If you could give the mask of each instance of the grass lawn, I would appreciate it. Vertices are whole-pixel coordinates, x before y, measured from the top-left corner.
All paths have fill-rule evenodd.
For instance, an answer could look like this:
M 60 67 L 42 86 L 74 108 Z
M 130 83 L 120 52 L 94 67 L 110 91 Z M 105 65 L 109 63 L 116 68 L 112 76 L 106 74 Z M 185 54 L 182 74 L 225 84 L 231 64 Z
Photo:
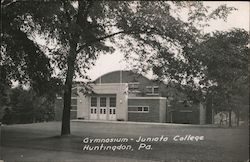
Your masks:
M 22 124 L 18 125 L 1 126 L 1 159 L 8 161 L 102 161 L 183 161 L 189 160 L 198 161 L 246 161 L 249 157 L 248 153 L 249 149 L 249 135 L 248 128 L 220 128 L 204 126 L 180 125 L 162 125 L 114 123 L 71 122 L 71 131 L 72 135 L 67 137 L 60 137 L 61 122 L 50 122 L 48 123 Z M 81 141 L 87 137 L 92 139 L 121 137 L 130 139 L 126 144 L 132 146 L 133 150 L 118 150 L 116 151 L 108 150 L 82 151 L 85 144 Z M 138 150 L 140 143 L 135 141 L 140 137 L 158 137 L 162 135 L 170 139 L 165 142 L 143 142 L 152 147 L 149 150 L 145 149 Z M 204 140 L 196 142 L 192 141 L 174 141 L 173 137 L 177 135 L 182 136 L 189 135 L 204 136 Z M 114 146 L 121 143 L 110 142 L 102 144 Z M 102 143 L 92 143 L 91 146 L 99 145 Z

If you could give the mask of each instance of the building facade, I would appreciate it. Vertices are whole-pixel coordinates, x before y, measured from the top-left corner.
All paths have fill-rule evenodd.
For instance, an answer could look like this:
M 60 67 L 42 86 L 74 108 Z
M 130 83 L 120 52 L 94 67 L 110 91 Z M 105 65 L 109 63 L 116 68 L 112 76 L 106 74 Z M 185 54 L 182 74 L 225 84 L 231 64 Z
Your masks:
M 168 102 L 170 88 L 161 82 L 153 81 L 139 74 L 129 71 L 115 71 L 103 75 L 98 78 L 90 85 L 92 88 L 92 93 L 86 95 L 80 92 L 83 88 L 80 83 L 75 85 L 72 89 L 71 112 L 71 119 L 101 120 L 131 121 L 142 122 L 158 122 L 163 123 L 167 122 L 174 123 L 182 123 L 199 124 L 203 120 L 200 109 L 196 106 L 192 107 L 178 106 L 171 107 Z M 60 121 L 62 114 L 62 98 L 58 96 L 55 107 L 56 115 L 56 119 Z

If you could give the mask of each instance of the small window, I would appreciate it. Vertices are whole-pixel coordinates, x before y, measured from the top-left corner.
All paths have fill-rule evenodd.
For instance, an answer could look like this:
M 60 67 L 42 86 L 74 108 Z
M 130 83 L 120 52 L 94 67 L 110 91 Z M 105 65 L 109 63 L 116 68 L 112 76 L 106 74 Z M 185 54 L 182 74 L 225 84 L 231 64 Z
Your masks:
M 91 97 L 91 107 L 97 107 L 97 97 Z
M 110 97 L 110 107 L 116 107 L 116 97 Z
M 143 107 L 143 111 L 146 112 L 150 111 L 149 110 L 148 107 Z
M 151 94 L 152 94 L 152 86 L 147 86 L 146 89 L 146 93 Z
M 139 83 L 137 82 L 133 83 L 129 83 L 128 86 L 129 90 L 134 91 L 139 89 Z
M 132 112 L 143 113 L 148 113 L 149 111 L 149 107 L 147 106 L 131 106 L 129 107 L 128 108 L 128 112 Z
M 113 110 L 113 114 L 116 114 L 116 110 L 114 108 Z
M 111 111 L 108 113 L 112 114 L 112 109 L 108 109 Z
M 159 93 L 159 86 L 148 86 L 147 85 L 146 90 L 147 95 L 158 95 Z
M 101 110 L 103 109 L 100 109 L 100 113 L 101 115 L 103 111 Z
M 159 92 L 159 87 L 157 86 L 156 85 L 153 89 L 153 93 L 156 94 L 160 93 Z
M 97 109 L 94 109 L 94 114 L 97 114 Z
M 106 109 L 103 109 L 103 114 L 106 114 Z
M 106 107 L 106 97 L 101 97 L 100 100 L 100 107 Z
M 93 109 L 91 109 L 91 114 L 93 114 Z
M 142 111 L 143 110 L 142 107 L 138 107 L 138 111 Z

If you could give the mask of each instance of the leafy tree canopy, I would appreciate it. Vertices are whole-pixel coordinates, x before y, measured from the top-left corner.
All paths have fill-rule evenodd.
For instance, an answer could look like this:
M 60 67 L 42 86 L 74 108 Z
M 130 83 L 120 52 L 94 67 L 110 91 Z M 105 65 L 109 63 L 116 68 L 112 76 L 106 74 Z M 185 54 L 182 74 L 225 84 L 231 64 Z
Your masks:
M 234 103 L 232 102 L 238 102 L 238 108 L 241 105 L 248 105 L 248 85 L 249 81 L 248 72 L 249 37 L 248 32 L 242 29 L 234 29 L 227 32 L 215 32 L 211 35 L 205 36 L 204 40 L 196 50 L 198 58 L 201 61 L 204 68 L 203 72 L 205 75 L 201 81 L 200 79 L 200 84 L 213 83 L 208 90 L 219 98 L 224 98 L 218 103 L 226 104 L 228 101 L 232 103 L 227 103 L 227 108 Z
M 44 85 L 44 81 L 49 81 L 52 74 L 56 74 L 65 81 L 64 85 L 64 105 L 62 129 L 62 134 L 70 134 L 69 124 L 71 99 L 71 90 L 73 77 L 79 76 L 86 79 L 86 70 L 90 68 L 100 53 L 107 53 L 113 51 L 113 47 L 106 42 L 108 41 L 116 45 L 121 48 L 127 57 L 134 53 L 138 56 L 142 66 L 155 61 L 160 65 L 164 62 L 174 70 L 169 74 L 181 77 L 178 73 L 178 69 L 186 69 L 183 65 L 187 58 L 192 58 L 191 48 L 195 46 L 200 38 L 200 32 L 194 25 L 195 23 L 208 20 L 217 17 L 223 18 L 234 9 L 225 6 L 221 6 L 214 11 L 209 12 L 207 7 L 201 2 L 189 1 L 185 2 L 159 1 L 106 1 L 76 0 L 34 1 L 2 0 L 1 2 L 3 11 L 2 16 L 2 27 L 1 32 L 3 39 L 3 44 L 1 47 L 1 66 L 6 72 L 5 78 L 11 80 L 28 81 L 39 86 Z M 37 41 L 36 36 L 41 37 L 46 40 L 48 44 L 54 43 L 53 48 L 41 47 Z M 188 19 L 184 21 L 178 17 L 178 9 L 187 8 Z M 174 59 L 176 50 L 180 52 L 182 56 L 178 60 Z M 195 73 L 190 69 L 186 73 Z M 55 69 L 59 69 L 59 73 L 55 73 Z M 147 59 L 150 55 L 151 59 Z
M 217 94 L 218 99 L 225 95 L 224 99 L 236 94 L 243 90 L 242 87 L 248 83 L 248 55 L 249 51 L 248 42 L 249 36 L 246 30 L 240 29 L 234 29 L 227 32 L 214 32 L 214 33 L 205 35 L 195 46 L 189 49 L 189 55 L 182 56 L 182 61 L 178 61 L 178 57 L 173 57 L 169 59 L 166 58 L 169 53 L 165 52 L 154 57 L 155 60 L 163 60 L 160 64 L 153 61 L 152 65 L 154 73 L 161 79 L 169 79 L 180 83 L 188 93 L 193 100 L 202 101 L 202 97 L 209 93 Z
M 52 67 L 61 69 L 60 74 L 65 79 L 67 64 L 67 58 L 70 48 L 69 40 L 73 39 L 78 43 L 77 52 L 80 53 L 77 57 L 75 66 L 77 75 L 86 77 L 85 72 L 97 57 L 99 52 L 112 52 L 113 48 L 105 43 L 105 38 L 109 38 L 114 42 L 114 35 L 120 34 L 120 39 L 125 41 L 121 46 L 124 48 L 128 48 L 127 53 L 134 51 L 144 53 L 142 46 L 150 46 L 154 49 L 161 49 L 162 43 L 158 43 L 162 39 L 175 44 L 181 45 L 187 49 L 196 38 L 199 32 L 191 22 L 200 21 L 206 21 L 210 18 L 214 18 L 217 16 L 224 18 L 234 8 L 228 8 L 223 5 L 213 12 L 208 12 L 208 9 L 200 2 L 175 2 L 137 1 L 133 2 L 125 1 L 70 1 L 66 0 L 62 1 L 33 1 L 35 2 L 24 1 L 2 0 L 2 6 L 3 10 L 2 17 L 2 32 L 3 36 L 2 43 L 3 43 L 1 56 L 2 60 L 1 64 L 7 72 L 12 72 L 8 76 L 12 79 L 23 81 L 48 79 L 52 72 Z M 36 34 L 45 39 L 49 43 L 54 42 L 57 46 L 47 51 L 36 42 Z M 186 23 L 177 18 L 171 14 L 183 8 L 188 8 L 189 19 Z M 49 55 L 43 55 L 46 51 Z M 138 41 L 138 44 L 134 43 L 133 41 Z

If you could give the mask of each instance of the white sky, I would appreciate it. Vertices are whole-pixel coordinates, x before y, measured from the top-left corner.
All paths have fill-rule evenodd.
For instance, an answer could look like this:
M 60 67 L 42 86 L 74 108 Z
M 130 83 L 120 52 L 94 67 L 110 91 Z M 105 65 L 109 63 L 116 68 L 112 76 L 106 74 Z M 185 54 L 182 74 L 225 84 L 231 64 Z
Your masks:
M 216 1 L 208 2 L 209 1 L 205 2 L 204 3 L 212 8 L 216 8 L 218 6 L 222 4 L 227 4 L 228 7 L 234 7 L 238 9 L 237 11 L 233 11 L 228 17 L 227 22 L 225 22 L 222 20 L 214 20 L 210 22 L 210 27 L 208 27 L 203 31 L 206 32 L 210 32 L 218 30 L 220 31 L 224 31 L 229 30 L 233 28 L 242 28 L 248 31 L 249 31 L 249 12 L 250 2 L 245 1 Z M 123 59 L 123 55 L 119 49 L 115 49 L 117 50 L 112 54 L 105 55 L 101 55 L 96 62 L 96 65 L 89 71 L 88 75 L 89 75 L 91 79 L 95 79 L 100 76 L 106 73 L 117 70 L 126 70 L 128 63 L 126 63 Z

